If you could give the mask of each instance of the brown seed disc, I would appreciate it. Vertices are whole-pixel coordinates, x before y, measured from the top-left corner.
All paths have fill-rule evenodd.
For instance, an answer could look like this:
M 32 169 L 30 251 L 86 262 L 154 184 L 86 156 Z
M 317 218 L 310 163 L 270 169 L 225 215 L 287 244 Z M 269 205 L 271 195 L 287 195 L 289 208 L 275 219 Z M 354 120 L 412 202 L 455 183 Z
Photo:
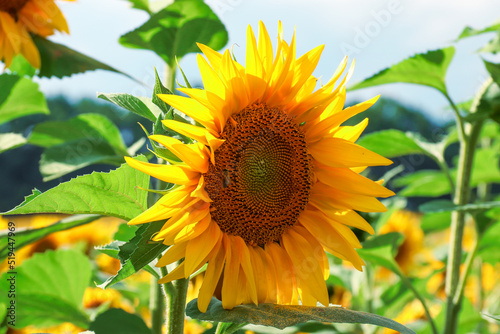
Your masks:
M 288 228 L 294 225 L 308 202 L 312 180 L 312 163 L 303 134 L 291 118 L 278 108 L 271 108 L 264 104 L 252 104 L 233 116 L 233 120 L 228 121 L 221 136 L 225 141 L 215 152 L 215 165 L 211 164 L 208 171 L 204 176 L 206 183 L 206 190 L 212 200 L 211 207 L 211 215 L 223 232 L 242 237 L 248 244 L 261 245 L 277 240 Z

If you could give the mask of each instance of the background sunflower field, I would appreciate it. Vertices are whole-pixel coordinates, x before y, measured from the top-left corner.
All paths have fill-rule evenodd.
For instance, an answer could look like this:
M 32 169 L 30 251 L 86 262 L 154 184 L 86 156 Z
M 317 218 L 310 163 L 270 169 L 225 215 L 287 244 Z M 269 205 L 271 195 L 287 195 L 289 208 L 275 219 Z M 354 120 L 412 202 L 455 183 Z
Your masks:
M 499 4 L 492 0 L 475 2 L 453 1 L 412 3 L 402 0 L 344 2 L 330 1 L 158 0 L 68 1 L 46 0 L 0 0 L 0 167 L 0 333 L 8 333 L 346 333 L 500 333 L 500 103 L 500 37 Z M 257 27 L 260 19 L 267 25 L 275 49 L 277 29 L 287 42 L 297 35 L 297 58 L 317 46 L 325 43 L 325 50 L 313 76 L 318 77 L 317 89 L 323 86 L 344 56 L 356 60 L 356 72 L 347 84 L 347 108 L 381 93 L 381 98 L 369 109 L 342 124 L 350 129 L 370 118 L 357 144 L 393 161 L 393 165 L 368 168 L 360 173 L 397 194 L 381 200 L 386 212 L 358 212 L 373 228 L 373 234 L 353 228 L 351 233 L 359 244 L 357 252 L 365 264 L 361 272 L 342 257 L 327 254 L 329 273 L 326 283 L 330 305 L 311 307 L 302 305 L 246 304 L 224 310 L 216 292 L 205 313 L 199 310 L 196 302 L 207 270 L 206 264 L 190 276 L 162 284 L 157 281 L 177 268 L 175 263 L 160 269 L 154 266 L 169 246 L 154 239 L 164 224 L 164 220 L 136 226 L 127 224 L 175 188 L 127 165 L 124 157 L 134 157 L 140 162 L 175 162 L 175 155 L 168 147 L 147 139 L 147 135 L 174 136 L 187 145 L 193 140 L 161 124 L 165 120 L 200 126 L 198 122 L 158 98 L 158 94 L 181 94 L 174 89 L 204 87 L 197 64 L 198 42 L 222 53 L 228 48 L 231 58 L 244 65 L 247 26 Z

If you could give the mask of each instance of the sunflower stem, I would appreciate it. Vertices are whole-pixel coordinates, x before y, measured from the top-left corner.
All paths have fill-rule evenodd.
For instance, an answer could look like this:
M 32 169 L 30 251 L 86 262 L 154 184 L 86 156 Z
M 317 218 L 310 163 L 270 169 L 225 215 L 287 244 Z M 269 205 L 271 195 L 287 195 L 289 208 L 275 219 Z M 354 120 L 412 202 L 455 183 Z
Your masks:
M 164 84 L 166 88 L 170 90 L 173 94 L 175 86 L 176 82 L 176 73 L 177 67 L 175 62 L 173 65 L 166 64 L 165 69 L 165 80 Z
M 186 302 L 186 298 L 189 281 L 189 279 L 180 279 L 175 281 L 174 285 L 176 290 L 174 295 L 169 304 L 169 314 L 168 318 L 169 326 L 169 334 L 182 334 L 184 329 L 185 310 Z
M 155 334 L 162 334 L 162 327 L 164 323 L 165 307 L 165 297 L 161 285 L 157 283 L 157 278 L 153 276 L 151 277 L 150 300 L 150 306 L 152 318 L 152 332 Z
M 459 291 L 460 266 L 462 261 L 462 242 L 465 223 L 466 211 L 455 211 L 452 213 L 451 230 L 451 235 L 449 247 L 445 289 L 447 297 L 446 310 L 446 320 L 444 333 L 453 334 L 457 332 L 458 315 L 460 310 L 463 295 Z M 476 146 L 482 126 L 483 121 L 479 121 L 464 127 L 464 136 L 460 136 L 460 150 L 457 177 L 457 185 L 454 197 L 454 203 L 460 206 L 468 204 L 470 191 L 470 184 L 473 160 Z

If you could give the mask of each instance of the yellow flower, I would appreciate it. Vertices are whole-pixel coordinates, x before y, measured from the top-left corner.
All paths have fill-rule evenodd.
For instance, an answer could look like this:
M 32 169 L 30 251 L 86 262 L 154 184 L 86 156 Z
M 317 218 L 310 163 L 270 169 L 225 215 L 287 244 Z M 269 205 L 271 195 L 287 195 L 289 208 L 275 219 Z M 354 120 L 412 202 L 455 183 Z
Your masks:
M 234 61 L 228 50 L 221 54 L 204 45 L 199 45 L 205 56 L 198 55 L 198 62 L 205 89 L 178 89 L 191 98 L 173 95 L 159 95 L 164 101 L 194 119 L 201 127 L 168 119 L 163 122 L 165 126 L 195 140 L 191 145 L 170 137 L 155 135 L 149 137 L 172 151 L 183 163 L 168 165 L 157 165 L 126 158 L 129 165 L 163 181 L 179 185 L 149 209 L 129 222 L 135 224 L 169 219 L 153 239 L 171 246 L 156 265 L 164 266 L 183 258 L 184 262 L 158 282 L 163 283 L 189 276 L 208 262 L 208 266 L 198 297 L 198 307 L 204 313 L 213 294 L 221 299 L 225 309 L 244 303 L 272 303 L 316 305 L 318 301 L 324 305 L 329 303 L 325 280 L 329 274 L 328 261 L 324 250 L 352 263 L 360 271 L 364 263 L 354 249 L 362 247 L 350 227 L 357 227 L 373 234 L 373 228 L 355 211 L 386 211 L 385 207 L 374 197 L 390 197 L 394 192 L 358 174 L 368 166 L 389 165 L 391 161 L 354 143 L 367 125 L 367 119 L 354 126 L 341 126 L 343 122 L 373 105 L 378 97 L 343 110 L 346 80 L 352 75 L 352 66 L 347 75 L 336 85 L 346 66 L 347 60 L 343 60 L 331 80 L 315 91 L 317 80 L 312 74 L 323 50 L 322 45 L 296 59 L 295 36 L 289 45 L 284 39 L 280 23 L 276 56 L 265 26 L 260 22 L 260 33 L 257 41 L 251 28 L 247 30 L 246 67 Z
M 398 210 L 392 214 L 386 223 L 381 228 L 379 232 L 381 234 L 386 234 L 392 232 L 400 232 L 405 237 L 403 242 L 399 247 L 395 259 L 404 274 L 408 275 L 412 269 L 415 269 L 418 262 L 418 255 L 424 255 L 424 233 L 420 226 L 420 214 L 405 210 Z M 385 269 L 382 274 L 387 271 Z
M 30 33 L 45 37 L 53 35 L 56 30 L 59 31 L 69 33 L 69 29 L 66 21 L 62 13 L 53 0 L 2 0 L 0 3 L 0 59 L 5 62 L 6 67 L 9 67 L 14 56 L 21 53 L 30 63 L 33 67 L 40 68 L 40 56 L 37 48 L 31 38 Z M 73 0 L 64 0 L 67 1 L 75 1 Z
M 95 287 L 88 287 L 85 291 L 83 299 L 83 304 L 86 309 L 92 309 L 97 308 L 104 304 L 108 303 L 110 308 L 120 308 L 130 313 L 134 313 L 134 308 L 132 304 L 121 295 L 120 292 L 114 289 L 103 289 Z

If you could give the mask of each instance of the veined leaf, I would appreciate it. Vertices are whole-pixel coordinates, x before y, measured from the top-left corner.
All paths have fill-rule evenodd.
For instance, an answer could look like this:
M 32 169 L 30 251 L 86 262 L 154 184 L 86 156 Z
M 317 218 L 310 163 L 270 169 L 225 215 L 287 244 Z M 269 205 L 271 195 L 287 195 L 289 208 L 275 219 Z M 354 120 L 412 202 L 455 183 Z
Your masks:
M 97 97 L 102 99 L 113 103 L 123 108 L 149 120 L 155 122 L 158 117 L 161 113 L 161 109 L 156 105 L 154 104 L 152 100 L 146 97 L 138 97 L 131 95 L 123 93 L 98 93 Z
M 178 0 L 173 3 L 164 9 L 152 15 L 150 19 L 142 26 L 122 36 L 119 41 L 123 45 L 127 47 L 145 49 L 151 50 L 158 54 L 164 61 L 172 67 L 175 65 L 175 56 L 179 59 L 189 53 L 199 51 L 196 42 L 207 45 L 216 50 L 221 48 L 228 42 L 228 34 L 223 24 L 212 10 L 201 0 Z
M 64 143 L 70 141 L 86 139 L 90 141 L 99 142 L 107 142 L 119 153 L 124 155 L 127 154 L 127 149 L 124 143 L 119 130 L 110 119 L 100 114 L 87 113 L 89 114 L 81 114 L 67 121 L 51 121 L 41 123 L 35 126 L 29 139 L 30 144 L 41 146 L 46 148 Z
M 401 187 L 405 186 L 406 187 L 397 194 L 407 197 L 437 197 L 451 193 L 451 187 L 443 171 L 437 170 L 420 170 L 418 171 L 398 178 L 392 183 L 396 187 Z
M 151 11 L 149 5 L 149 0 L 128 0 L 132 5 L 132 7 L 138 9 L 143 10 L 150 14 L 151 14 Z
M 42 155 L 40 163 L 40 171 L 45 180 L 51 180 L 92 164 L 103 163 L 118 166 L 124 161 L 123 156 L 128 155 L 127 148 L 121 136 L 119 129 L 105 116 L 90 113 L 80 115 L 67 121 L 54 121 L 38 124 L 34 129 L 29 139 L 29 143 L 47 148 Z
M 21 328 L 30 325 L 36 325 L 40 327 L 46 327 L 55 325 L 65 322 L 71 322 L 78 326 L 86 327 L 90 321 L 83 309 L 82 303 L 84 292 L 91 279 L 91 267 L 89 259 L 83 254 L 74 250 L 57 250 L 34 254 L 32 258 L 23 262 L 16 270 L 16 307 L 17 317 L 16 326 Z M 0 287 L 1 291 L 7 291 L 10 283 L 7 279 L 10 273 L 5 273 L 1 278 Z
M 41 61 L 41 67 L 38 76 L 41 77 L 56 77 L 61 78 L 78 73 L 100 69 L 110 71 L 124 75 L 135 81 L 135 79 L 128 75 L 114 68 L 88 56 L 69 48 L 61 44 L 55 43 L 37 35 L 33 35 L 32 37 L 35 44 L 40 53 Z
M 487 60 L 483 60 L 483 64 L 484 63 L 487 70 L 490 74 L 493 79 L 496 83 L 498 85 L 500 85 L 500 64 L 498 64 L 486 61 Z
M 63 219 L 51 225 L 45 227 L 33 229 L 33 228 L 17 228 L 15 234 L 16 249 L 19 249 L 27 245 L 43 238 L 52 233 L 62 231 L 90 223 L 102 217 L 98 215 L 75 215 Z M 8 230 L 0 231 L 0 261 L 7 257 L 9 251 L 7 243 L 8 239 Z
M 160 108 L 163 112 L 166 115 L 173 112 L 173 108 L 166 103 L 157 96 L 159 94 L 172 94 L 172 93 L 169 89 L 164 86 L 159 77 L 156 68 L 155 69 L 155 84 L 153 92 L 152 101 L 152 102 Z
M 147 192 L 136 188 L 137 187 L 147 188 L 149 184 L 149 176 L 124 164 L 117 169 L 108 173 L 100 172 L 95 172 L 89 175 L 80 176 L 59 185 L 41 194 L 32 197 L 15 208 L 3 214 L 8 215 L 36 213 L 100 214 L 129 220 L 141 213 L 147 208 Z M 141 161 L 147 161 L 142 155 L 136 158 Z
M 426 151 L 421 147 L 420 147 L 414 139 L 403 132 L 395 129 L 388 130 L 384 130 L 375 132 L 362 136 L 356 143 L 370 150 L 389 158 L 397 157 L 412 154 L 426 154 Z M 389 145 L 386 143 L 392 143 Z
M 0 134 L 0 153 L 22 146 L 27 143 L 26 137 L 25 139 L 21 134 L 13 133 L 3 133 L 5 134 Z
M 394 259 L 397 252 L 398 248 L 403 241 L 403 236 L 399 233 L 392 232 L 390 233 L 374 236 L 363 242 L 363 248 L 357 250 L 358 254 L 365 260 L 371 263 L 382 266 L 394 272 L 399 272 L 398 266 Z
M 44 95 L 38 89 L 38 84 L 27 78 L 5 73 L 0 76 L 0 125 L 11 120 L 25 116 L 36 114 L 50 114 Z
M 401 83 L 411 83 L 433 87 L 447 95 L 447 91 L 445 81 L 446 71 L 453 57 L 455 51 L 454 47 L 447 47 L 447 48 L 430 51 L 426 53 L 417 54 L 381 71 L 350 88 L 352 90 L 375 86 L 384 84 L 400 82 Z
M 239 305 L 230 310 L 223 309 L 222 304 L 219 300 L 212 298 L 206 313 L 200 312 L 197 306 L 197 299 L 190 302 L 186 308 L 186 314 L 192 318 L 200 320 L 233 323 L 237 324 L 244 323 L 250 323 L 259 325 L 270 326 L 281 329 L 301 323 L 309 321 L 315 321 L 331 323 L 354 323 L 371 324 L 396 330 L 404 334 L 414 334 L 413 331 L 394 321 L 374 314 L 350 310 L 340 307 L 313 307 L 298 305 L 288 305 L 260 304 L 256 306 L 253 304 Z
M 164 223 L 162 221 L 143 225 L 136 231 L 136 235 L 128 242 L 119 246 L 118 256 L 122 265 L 117 274 L 109 278 L 98 286 L 104 289 L 134 274 L 143 268 L 148 271 L 153 270 L 149 265 L 160 254 L 168 247 L 160 242 L 151 242 L 152 236 L 160 230 Z M 152 274 L 156 276 L 158 274 Z

